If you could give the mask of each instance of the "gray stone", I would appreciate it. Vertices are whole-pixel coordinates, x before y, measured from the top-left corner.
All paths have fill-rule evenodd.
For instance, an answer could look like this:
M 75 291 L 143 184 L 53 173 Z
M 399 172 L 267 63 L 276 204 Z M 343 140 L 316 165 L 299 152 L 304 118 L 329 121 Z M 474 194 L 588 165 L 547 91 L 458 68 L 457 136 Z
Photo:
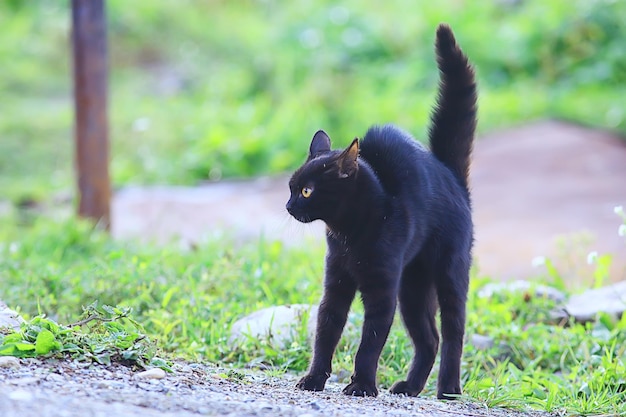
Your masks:
M 559 325 L 563 325 L 568 322 L 570 316 L 562 305 L 549 312 L 549 316 L 548 323 Z
M 19 330 L 22 322 L 24 322 L 23 318 L 15 311 L 9 308 L 4 302 L 0 301 L 0 328 L 8 328 L 12 330 Z
M 0 368 L 11 368 L 16 369 L 20 367 L 20 363 L 18 359 L 14 357 L 8 356 L 4 356 L 0 357 Z
M 621 316 L 626 310 L 626 281 L 623 281 L 601 288 L 589 290 L 581 294 L 571 297 L 565 305 L 565 309 L 569 315 L 574 317 L 578 321 L 584 322 L 594 320 L 597 314 L 602 312 L 617 316 Z
M 231 331 L 230 343 L 235 344 L 239 344 L 245 341 L 249 337 L 269 339 L 272 342 L 284 347 L 293 340 L 297 327 L 302 324 L 308 313 L 308 320 L 306 324 L 308 337 L 312 339 L 314 335 L 316 319 L 318 310 L 318 306 L 303 304 L 295 304 L 293 305 L 275 306 L 262 309 L 240 319 L 233 324 Z
M 491 283 L 486 285 L 478 291 L 478 297 L 490 297 L 497 293 L 508 292 L 512 292 L 516 293 L 521 292 L 532 292 L 535 296 L 547 298 L 559 303 L 566 301 L 566 296 L 560 291 L 551 287 L 523 280 L 515 280 L 515 281 L 496 283 Z
M 474 346 L 477 350 L 486 350 L 494 346 L 494 339 L 488 336 L 477 334 L 472 334 L 469 339 L 470 344 Z

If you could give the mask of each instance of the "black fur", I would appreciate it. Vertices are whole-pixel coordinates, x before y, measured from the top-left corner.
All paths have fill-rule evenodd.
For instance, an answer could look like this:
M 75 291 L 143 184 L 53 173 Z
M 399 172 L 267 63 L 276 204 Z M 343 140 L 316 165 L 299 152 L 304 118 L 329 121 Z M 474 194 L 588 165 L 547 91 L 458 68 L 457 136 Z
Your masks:
M 390 392 L 415 396 L 423 390 L 439 347 L 439 337 L 435 320 L 436 310 L 440 309 L 442 338 L 438 398 L 452 398 L 460 393 L 460 366 L 464 336 L 465 314 L 473 233 L 467 176 L 476 120 L 476 90 L 473 71 L 456 43 L 449 27 L 441 24 L 437 31 L 436 49 L 441 77 L 439 97 L 432 119 L 430 134 L 431 154 L 409 135 L 393 125 L 375 126 L 369 129 L 360 145 L 356 139 L 344 150 L 330 150 L 330 137 L 320 130 L 314 135 L 306 163 L 294 173 L 289 183 L 291 195 L 286 208 L 298 221 L 309 222 L 320 219 L 326 223 L 328 247 L 323 299 L 320 304 L 313 358 L 308 374 L 299 381 L 297 388 L 317 391 L 322 390 L 331 372 L 331 360 L 343 329 L 350 306 L 358 289 L 364 305 L 365 314 L 361 343 L 355 358 L 354 374 L 343 392 L 348 395 L 377 396 L 376 375 L 378 359 L 389 332 L 398 302 L 404 323 L 415 347 L 415 355 L 407 379 L 393 385 Z

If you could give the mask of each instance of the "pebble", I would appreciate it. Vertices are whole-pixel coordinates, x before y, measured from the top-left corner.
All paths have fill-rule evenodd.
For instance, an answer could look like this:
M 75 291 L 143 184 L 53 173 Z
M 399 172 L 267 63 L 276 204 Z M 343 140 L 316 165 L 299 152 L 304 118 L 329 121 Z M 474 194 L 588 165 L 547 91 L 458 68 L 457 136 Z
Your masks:
M 103 381 L 99 381 L 94 385 L 98 388 L 105 389 L 123 389 L 126 385 L 122 382 L 111 380 L 101 380 Z
M 29 401 L 32 399 L 33 395 L 29 392 L 25 390 L 17 390 L 10 392 L 9 395 L 8 395 L 10 399 L 20 401 Z
M 20 367 L 20 363 L 18 359 L 14 357 L 6 356 L 2 356 L 4 357 L 0 357 L 0 368 L 12 368 L 16 369 Z
M 8 381 L 11 385 L 21 386 L 34 384 L 40 381 L 42 379 L 39 377 L 23 377 L 25 378 L 12 379 Z
M 166 374 L 165 371 L 159 368 L 153 368 L 136 374 L 135 377 L 137 379 L 161 379 L 165 378 Z
M 312 409 L 316 410 L 320 410 L 322 408 L 315 402 L 310 402 L 309 405 Z
M 46 380 L 55 381 L 63 381 L 65 378 L 61 375 L 54 373 L 49 373 L 45 378 Z
M 184 365 L 176 364 L 171 368 L 175 371 L 181 373 L 191 373 L 193 372 L 193 368 L 191 366 L 187 365 Z

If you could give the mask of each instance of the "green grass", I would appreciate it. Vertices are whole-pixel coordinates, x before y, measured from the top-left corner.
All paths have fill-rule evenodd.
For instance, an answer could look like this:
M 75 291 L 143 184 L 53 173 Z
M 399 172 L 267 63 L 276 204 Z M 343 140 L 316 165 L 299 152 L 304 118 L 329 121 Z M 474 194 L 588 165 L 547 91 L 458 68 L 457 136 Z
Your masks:
M 24 336 L 0 336 L 0 354 L 15 354 L 16 343 L 26 342 L 16 356 L 30 356 L 37 346 L 38 332 L 42 329 L 41 314 L 46 314 L 53 323 L 43 326 L 57 338 L 48 340 L 42 355 L 62 355 L 84 360 L 106 361 L 129 357 L 139 364 L 167 365 L 160 358 L 183 357 L 239 367 L 258 365 L 301 373 L 306 369 L 311 353 L 304 328 L 296 329 L 293 341 L 285 348 L 267 339 L 250 339 L 236 346 L 228 342 L 230 327 L 235 320 L 262 307 L 298 303 L 316 303 L 320 299 L 323 270 L 323 246 L 289 250 L 276 242 L 260 242 L 237 248 L 225 240 L 207 243 L 189 251 L 116 242 L 86 224 L 74 222 L 56 223 L 40 218 L 26 229 L 13 218 L 4 218 L 0 230 L 1 299 L 33 321 L 24 331 Z M 468 344 L 465 350 L 462 371 L 465 398 L 492 407 L 530 408 L 583 415 L 626 414 L 626 314 L 620 320 L 603 315 L 597 322 L 584 325 L 575 323 L 551 324 L 550 311 L 556 306 L 553 302 L 531 294 L 497 294 L 487 298 L 477 298 L 477 291 L 490 280 L 474 276 L 469 296 L 467 334 L 488 335 L 494 339 L 494 347 L 481 351 Z M 413 353 L 411 344 L 400 324 L 395 323 L 380 360 L 379 383 L 383 390 L 406 373 Z M 126 308 L 132 308 L 132 320 L 102 328 L 95 339 L 87 339 L 79 352 L 73 348 L 81 334 L 93 334 L 89 327 L 50 329 L 58 323 L 66 325 L 84 318 L 83 305 L 93 313 L 95 303 L 119 307 L 98 309 L 100 316 L 111 319 L 125 314 Z M 334 371 L 350 375 L 359 338 L 357 331 L 344 334 L 334 361 Z M 353 309 L 356 329 L 362 321 L 362 307 L 357 301 Z M 435 395 L 436 365 L 424 395 Z M 127 344 L 137 338 L 144 344 Z
M 502 2 L 461 2 L 454 0 L 417 4 L 409 0 L 336 2 L 214 1 L 189 0 L 174 2 L 134 1 L 131 8 L 122 0 L 107 1 L 111 69 L 110 73 L 111 169 L 114 185 L 159 183 L 190 184 L 232 176 L 249 176 L 287 171 L 300 164 L 311 133 L 323 126 L 341 146 L 374 123 L 397 122 L 423 140 L 438 79 L 433 54 L 434 29 L 440 21 L 451 23 L 461 44 L 476 65 L 480 84 L 480 133 L 538 118 L 561 117 L 626 133 L 626 113 L 622 99 L 626 94 L 626 56 L 622 50 L 626 39 L 626 2 L 577 0 L 527 1 L 512 6 Z M 2 198 L 14 200 L 47 198 L 50 193 L 72 189 L 72 116 L 68 2 L 12 0 L 0 3 L 0 59 L 0 97 L 5 104 L 0 116 L 0 187 Z

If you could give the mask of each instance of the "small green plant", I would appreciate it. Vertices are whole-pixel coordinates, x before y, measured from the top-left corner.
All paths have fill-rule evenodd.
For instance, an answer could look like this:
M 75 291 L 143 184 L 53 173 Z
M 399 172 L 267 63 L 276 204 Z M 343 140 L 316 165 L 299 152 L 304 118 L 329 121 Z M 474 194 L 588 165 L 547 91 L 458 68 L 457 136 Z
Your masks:
M 42 315 L 37 316 L 21 325 L 21 330 L 9 332 L 0 336 L 0 356 L 33 357 L 66 357 L 81 361 L 92 361 L 107 365 L 115 362 L 145 369 L 148 365 L 166 367 L 165 362 L 155 356 L 156 347 L 144 333 L 141 325 L 131 318 L 129 308 L 122 309 L 105 305 L 99 308 L 95 302 L 84 308 L 83 316 L 77 322 L 64 326 Z
M 240 383 L 249 383 L 248 376 L 243 372 L 234 369 L 230 369 L 227 373 L 220 374 L 221 377 L 228 380 Z

